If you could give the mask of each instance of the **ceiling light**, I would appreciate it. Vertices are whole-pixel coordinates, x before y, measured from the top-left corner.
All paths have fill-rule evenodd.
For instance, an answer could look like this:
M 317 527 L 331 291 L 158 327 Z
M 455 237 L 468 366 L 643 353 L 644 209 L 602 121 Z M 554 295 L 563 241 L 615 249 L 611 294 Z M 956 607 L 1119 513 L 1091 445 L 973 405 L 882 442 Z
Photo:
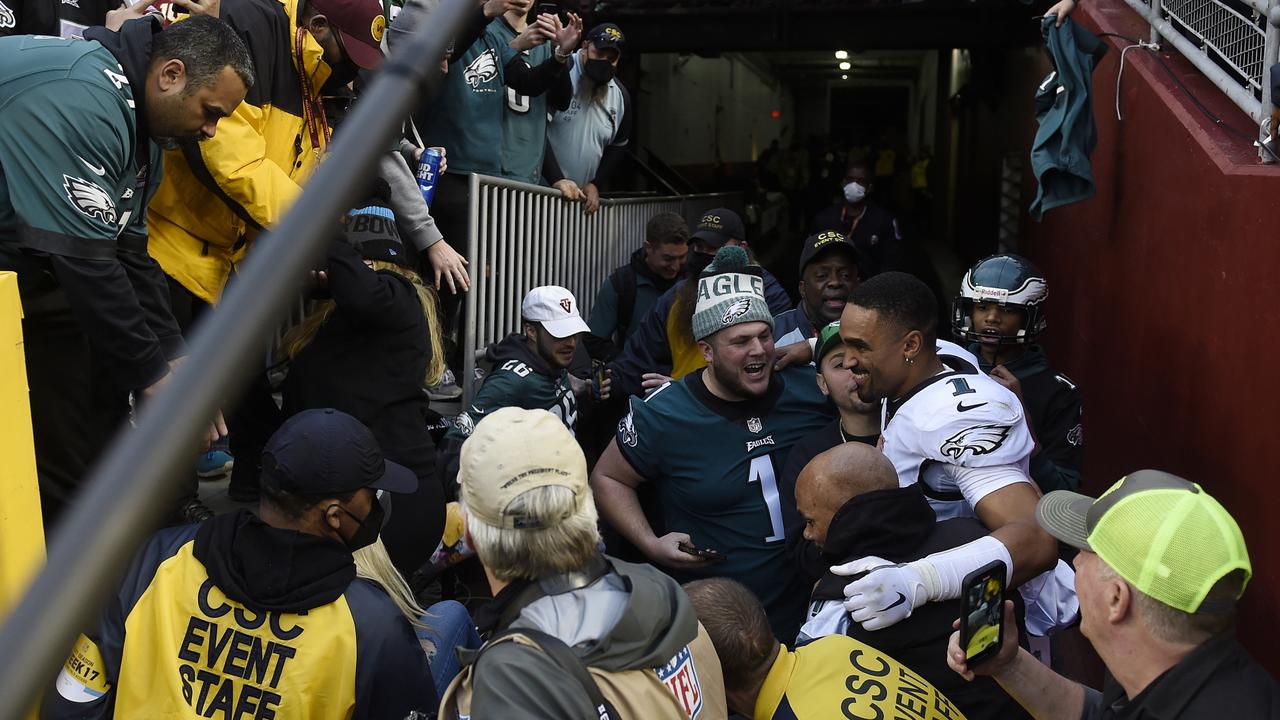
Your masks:
M 845 74 L 841 76 L 842 80 L 848 80 L 848 76 L 849 75 Z
M 849 57 L 849 53 L 844 50 L 836 50 L 835 53 L 835 58 L 839 60 L 844 60 Z
M 839 69 L 843 71 L 851 70 L 851 63 L 846 61 L 839 63 Z

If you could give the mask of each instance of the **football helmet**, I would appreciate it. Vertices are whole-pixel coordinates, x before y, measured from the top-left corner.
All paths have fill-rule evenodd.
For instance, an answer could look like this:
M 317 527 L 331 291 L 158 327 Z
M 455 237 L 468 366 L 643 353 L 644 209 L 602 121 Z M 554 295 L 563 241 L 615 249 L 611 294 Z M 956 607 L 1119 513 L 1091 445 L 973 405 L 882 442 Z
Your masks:
M 999 344 L 1023 344 L 1032 342 L 1048 327 L 1043 306 L 1048 294 L 1046 279 L 1028 259 L 1014 254 L 992 255 L 979 261 L 966 272 L 962 281 L 959 294 L 953 302 L 952 325 L 955 336 L 964 342 L 976 342 L 991 336 L 975 329 L 971 318 L 974 305 L 980 303 L 991 303 L 1020 308 L 1025 312 L 1026 320 L 1022 328 L 1014 335 L 999 335 Z

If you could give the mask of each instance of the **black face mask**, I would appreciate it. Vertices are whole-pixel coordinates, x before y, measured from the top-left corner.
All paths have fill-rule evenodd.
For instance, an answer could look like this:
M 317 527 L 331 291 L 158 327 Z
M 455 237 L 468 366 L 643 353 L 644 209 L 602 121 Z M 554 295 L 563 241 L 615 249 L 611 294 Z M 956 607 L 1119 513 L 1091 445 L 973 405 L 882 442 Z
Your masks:
M 612 63 L 607 60 L 601 59 L 587 59 L 584 65 L 584 73 L 590 80 L 598 85 L 603 85 L 612 80 L 615 74 L 615 69 Z
M 349 59 L 345 59 L 331 67 L 331 73 L 322 86 L 321 95 L 337 96 L 349 92 L 346 88 L 358 75 L 360 68 Z
M 714 255 L 704 253 L 696 251 L 691 251 L 685 266 L 686 275 L 690 278 L 698 278 L 703 270 L 714 260 Z
M 377 491 L 376 499 L 366 517 L 362 520 L 346 509 L 339 505 L 338 507 L 356 521 L 358 528 L 344 543 L 352 553 L 371 545 L 376 541 L 389 513 L 387 507 L 390 503 L 389 494 L 384 491 Z

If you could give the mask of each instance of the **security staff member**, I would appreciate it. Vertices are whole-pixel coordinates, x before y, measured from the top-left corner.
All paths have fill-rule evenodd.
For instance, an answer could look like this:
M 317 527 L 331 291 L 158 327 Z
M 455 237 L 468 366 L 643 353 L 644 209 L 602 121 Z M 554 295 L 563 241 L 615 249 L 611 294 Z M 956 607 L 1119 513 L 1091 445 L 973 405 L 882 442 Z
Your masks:
M 896 219 L 890 211 L 867 199 L 873 187 L 869 169 L 862 162 L 853 162 L 847 167 L 842 186 L 844 200 L 821 211 L 814 220 L 814 227 L 819 230 L 834 229 L 840 231 L 856 249 L 859 255 L 858 269 L 863 280 L 881 272 L 904 269 L 905 253 L 902 236 Z
M 385 519 L 388 493 L 412 494 L 418 483 L 413 471 L 385 460 L 370 431 L 349 415 L 330 409 L 314 409 L 294 415 L 273 435 L 262 456 L 262 498 L 256 515 L 246 510 L 158 533 L 143 547 L 94 630 L 80 636 L 43 707 L 43 718 L 250 717 L 299 720 L 427 717 L 437 704 L 429 663 L 407 619 L 379 586 L 357 577 L 352 553 L 375 542 Z
M 85 470 L 128 409 L 123 396 L 132 390 L 148 394 L 157 389 L 185 348 L 169 307 L 164 276 L 147 254 L 146 204 L 160 181 L 160 145 L 213 137 L 220 119 L 240 105 L 253 78 L 248 52 L 237 36 L 216 19 L 198 15 L 163 30 L 151 18 L 126 22 L 118 34 L 94 27 L 87 32 L 89 42 L 27 36 L 0 37 L 0 270 L 17 271 L 24 313 L 23 330 L 42 504 L 47 526 L 76 489 Z

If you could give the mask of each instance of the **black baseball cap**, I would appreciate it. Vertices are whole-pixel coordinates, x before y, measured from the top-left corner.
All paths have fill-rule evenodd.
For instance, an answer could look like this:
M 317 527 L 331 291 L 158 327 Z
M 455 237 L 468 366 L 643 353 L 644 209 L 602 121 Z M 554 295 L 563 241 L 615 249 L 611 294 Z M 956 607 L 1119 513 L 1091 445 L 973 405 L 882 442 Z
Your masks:
M 585 40 L 590 41 L 597 49 L 604 48 L 613 48 L 621 52 L 625 44 L 625 37 L 619 27 L 612 23 L 602 23 L 592 28 L 587 34 Z
M 292 416 L 269 439 L 262 455 L 261 483 L 267 491 L 313 496 L 350 493 L 364 487 L 404 494 L 415 492 L 419 483 L 415 473 L 403 466 L 386 460 L 370 430 L 354 417 L 334 409 L 310 409 Z
M 727 208 L 715 208 L 706 212 L 701 216 L 691 237 L 691 241 L 698 240 L 718 249 L 731 240 L 745 240 L 746 236 L 744 226 L 738 214 Z
M 859 257 L 856 247 L 848 240 L 844 234 L 834 230 L 824 230 L 810 236 L 805 240 L 800 259 L 799 269 L 802 276 L 805 268 L 821 254 L 840 249 L 848 253 L 853 262 L 857 265 Z

